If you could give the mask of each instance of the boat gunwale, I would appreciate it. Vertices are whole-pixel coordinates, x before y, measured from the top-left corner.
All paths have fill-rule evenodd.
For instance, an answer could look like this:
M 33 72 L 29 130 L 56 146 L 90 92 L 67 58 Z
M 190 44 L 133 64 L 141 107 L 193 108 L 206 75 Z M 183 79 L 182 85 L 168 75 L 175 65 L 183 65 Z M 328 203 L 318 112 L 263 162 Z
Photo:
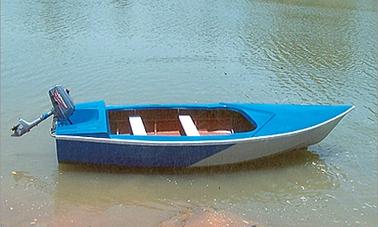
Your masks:
M 147 138 L 151 136 L 132 136 L 136 138 L 134 139 L 98 138 L 94 137 L 81 136 L 63 135 L 53 135 L 56 139 L 61 140 L 79 141 L 86 142 L 93 142 L 114 144 L 137 145 L 164 146 L 178 146 L 183 145 L 187 146 L 204 145 L 214 145 L 229 144 L 233 144 L 241 142 L 251 142 L 259 140 L 268 140 L 273 139 L 279 137 L 285 137 L 294 135 L 298 134 L 315 129 L 341 118 L 354 109 L 356 107 L 353 105 L 348 108 L 348 109 L 334 117 L 312 126 L 297 130 L 283 133 L 253 137 L 236 138 L 224 139 L 224 137 L 221 139 L 214 139 L 206 140 L 202 139 L 206 136 L 190 136 L 191 140 L 142 140 L 139 138 Z M 254 131 L 239 133 L 237 134 L 249 134 Z M 182 138 L 188 138 L 187 136 Z

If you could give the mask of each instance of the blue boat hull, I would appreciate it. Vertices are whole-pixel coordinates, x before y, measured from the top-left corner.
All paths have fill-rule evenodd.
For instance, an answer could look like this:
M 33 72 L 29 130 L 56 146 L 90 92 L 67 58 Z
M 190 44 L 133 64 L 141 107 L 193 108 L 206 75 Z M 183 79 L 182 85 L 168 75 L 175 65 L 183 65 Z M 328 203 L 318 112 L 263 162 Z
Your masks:
M 112 165 L 134 167 L 189 167 L 200 161 L 205 159 L 230 147 L 233 144 L 219 145 L 185 146 L 180 145 L 174 146 L 133 145 L 129 144 L 116 144 L 96 142 L 61 140 L 57 140 L 56 144 L 58 152 L 58 161 L 63 162 L 86 163 L 104 165 Z
M 252 160 L 294 149 L 304 148 L 317 143 L 324 139 L 344 116 L 355 107 L 352 106 L 318 106 L 288 105 L 256 104 L 214 104 L 205 106 L 200 104 L 182 106 L 182 108 L 231 108 L 240 112 L 247 118 L 254 122 L 256 127 L 253 131 L 229 135 L 209 136 L 150 136 L 120 135 L 110 134 L 106 114 L 108 110 L 137 108 L 135 109 L 151 108 L 151 106 L 142 106 L 104 107 L 102 103 L 95 102 L 77 106 L 77 113 L 84 112 L 83 116 L 72 116 L 73 125 L 58 126 L 56 137 L 57 154 L 59 162 L 95 164 L 102 165 L 112 165 L 132 167 L 162 167 L 166 168 L 211 166 L 231 164 Z M 157 105 L 152 108 L 171 108 L 169 106 Z M 79 117 L 86 117 L 93 120 L 85 121 Z M 102 110 L 96 114 L 95 109 Z M 81 123 L 86 126 L 79 127 Z

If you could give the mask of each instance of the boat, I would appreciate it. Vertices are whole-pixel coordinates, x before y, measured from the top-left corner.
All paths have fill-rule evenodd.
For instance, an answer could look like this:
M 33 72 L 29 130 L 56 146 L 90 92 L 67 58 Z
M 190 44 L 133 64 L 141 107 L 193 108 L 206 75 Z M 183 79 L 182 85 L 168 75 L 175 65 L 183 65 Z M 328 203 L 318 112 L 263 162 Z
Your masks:
M 17 125 L 12 128 L 14 136 L 21 136 L 50 116 L 54 116 L 51 133 L 56 141 L 57 158 L 59 163 L 77 163 L 101 165 L 111 165 L 131 167 L 158 168 L 186 168 L 206 166 L 215 166 L 233 164 L 253 160 L 291 150 L 306 148 L 323 140 L 346 114 L 353 109 L 354 105 L 321 105 L 230 103 L 195 104 L 159 104 L 137 105 L 106 105 L 103 100 L 74 104 L 69 92 L 61 86 L 55 86 L 48 91 L 53 107 L 50 111 L 40 116 L 37 120 L 30 122 L 20 119 Z

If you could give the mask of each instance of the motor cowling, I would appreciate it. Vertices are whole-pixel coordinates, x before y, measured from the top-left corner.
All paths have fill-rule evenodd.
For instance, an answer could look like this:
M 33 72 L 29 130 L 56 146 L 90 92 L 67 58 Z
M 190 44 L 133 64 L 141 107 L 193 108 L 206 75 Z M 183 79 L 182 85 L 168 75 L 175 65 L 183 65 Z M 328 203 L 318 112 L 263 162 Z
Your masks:
M 69 91 L 65 89 L 62 86 L 58 85 L 49 90 L 49 96 L 51 100 L 53 107 L 53 113 L 56 118 L 61 121 L 66 121 L 70 122 L 69 118 L 75 110 L 75 106 L 73 101 L 70 95 L 69 96 Z

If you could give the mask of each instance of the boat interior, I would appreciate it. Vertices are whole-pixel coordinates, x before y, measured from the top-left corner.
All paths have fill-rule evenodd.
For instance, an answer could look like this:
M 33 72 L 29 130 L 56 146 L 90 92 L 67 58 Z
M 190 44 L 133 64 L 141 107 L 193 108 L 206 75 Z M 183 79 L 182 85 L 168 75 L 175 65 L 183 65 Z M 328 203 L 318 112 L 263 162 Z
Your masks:
M 149 135 L 172 136 L 195 136 L 218 135 L 226 135 L 254 130 L 256 127 L 253 123 L 248 120 L 239 112 L 227 109 L 170 109 L 154 109 L 132 110 L 109 110 L 108 114 L 111 134 L 134 135 Z

